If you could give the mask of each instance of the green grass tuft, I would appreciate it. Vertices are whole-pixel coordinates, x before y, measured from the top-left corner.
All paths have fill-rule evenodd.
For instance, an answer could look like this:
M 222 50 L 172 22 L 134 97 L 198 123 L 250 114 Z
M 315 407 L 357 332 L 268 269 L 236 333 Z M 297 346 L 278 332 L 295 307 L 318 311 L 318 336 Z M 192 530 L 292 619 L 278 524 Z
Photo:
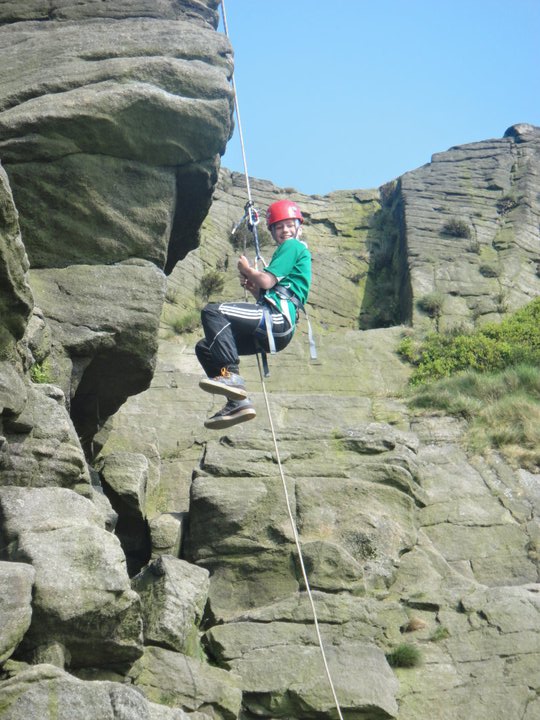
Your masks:
M 392 667 L 399 668 L 411 668 L 421 664 L 421 652 L 416 646 L 408 643 L 402 643 L 389 653 L 386 654 L 387 661 Z
M 30 369 L 30 377 L 32 381 L 37 384 L 47 384 L 53 382 L 52 372 L 49 360 L 47 358 L 41 362 L 37 362 L 32 365 Z
M 445 626 L 439 625 L 431 637 L 431 641 L 435 642 L 439 642 L 450 637 L 450 632 Z
M 519 364 L 540 365 L 540 298 L 538 298 L 498 324 L 490 323 L 473 332 L 462 331 L 430 334 L 418 347 L 410 338 L 405 338 L 398 350 L 402 356 L 416 366 L 410 381 L 412 385 L 419 385 L 428 381 L 448 377 L 460 371 L 473 369 L 482 372 L 495 372 Z
M 180 334 L 193 332 L 201 326 L 200 311 L 193 310 L 177 316 L 170 321 L 170 325 L 176 334 Z
M 521 364 L 496 373 L 462 372 L 452 377 L 426 384 L 416 389 L 410 401 L 413 407 L 440 410 L 448 414 L 465 418 L 468 422 L 467 445 L 472 452 L 482 453 L 491 448 L 499 450 L 513 464 L 537 472 L 540 468 L 540 366 Z
M 223 273 L 216 270 L 210 270 L 203 275 L 196 293 L 205 301 L 209 300 L 210 296 L 218 294 L 224 289 L 225 277 Z

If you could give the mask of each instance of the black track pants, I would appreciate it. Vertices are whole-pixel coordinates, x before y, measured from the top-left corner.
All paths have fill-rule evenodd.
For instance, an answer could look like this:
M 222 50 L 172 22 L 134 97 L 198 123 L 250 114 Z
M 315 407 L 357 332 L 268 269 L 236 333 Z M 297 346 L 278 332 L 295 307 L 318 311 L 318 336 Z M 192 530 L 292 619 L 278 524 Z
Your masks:
M 262 305 L 251 303 L 210 303 L 203 308 L 201 315 L 205 338 L 197 343 L 195 350 L 198 359 L 207 375 L 213 377 L 219 375 L 222 367 L 238 373 L 240 356 L 256 354 L 261 348 L 269 352 L 266 327 L 264 326 Z M 281 350 L 290 342 L 293 332 L 288 320 L 282 313 L 269 306 L 272 316 L 272 330 L 277 350 Z

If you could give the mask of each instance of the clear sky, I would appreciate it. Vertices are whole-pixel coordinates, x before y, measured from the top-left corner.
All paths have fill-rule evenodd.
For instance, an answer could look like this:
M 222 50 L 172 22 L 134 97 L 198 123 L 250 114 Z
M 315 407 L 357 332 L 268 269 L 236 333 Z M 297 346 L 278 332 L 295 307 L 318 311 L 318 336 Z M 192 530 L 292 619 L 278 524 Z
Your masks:
M 334 190 L 374 188 L 430 161 L 432 154 L 461 144 L 502 137 L 508 126 L 523 122 L 540 125 L 540 0 L 225 0 L 230 40 L 235 50 L 235 75 L 249 174 L 309 194 L 325 194 Z M 221 163 L 227 168 L 244 172 L 237 128 Z

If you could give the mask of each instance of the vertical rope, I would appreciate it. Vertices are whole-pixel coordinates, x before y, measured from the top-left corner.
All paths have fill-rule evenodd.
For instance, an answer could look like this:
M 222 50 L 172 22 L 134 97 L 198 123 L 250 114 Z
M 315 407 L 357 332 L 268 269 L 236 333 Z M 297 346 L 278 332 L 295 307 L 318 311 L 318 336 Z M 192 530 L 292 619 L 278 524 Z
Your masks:
M 330 687 L 339 719 L 343 720 L 343 716 L 329 667 L 319 626 L 314 600 L 308 579 L 302 552 L 299 535 L 297 529 L 291 505 L 280 456 L 272 417 L 267 393 L 260 361 L 259 353 L 257 353 L 257 361 L 269 423 L 273 440 L 277 463 L 284 491 L 287 509 L 297 551 L 302 574 L 310 604 L 314 621 L 314 625 L 328 682 Z
M 247 163 L 242 126 L 236 86 L 234 73 L 233 71 L 231 79 L 233 90 L 235 111 L 237 119 L 241 148 L 247 192 L 249 202 L 252 203 L 252 198 Z M 230 40 L 229 35 L 226 11 L 225 4 L 225 0 L 221 0 L 223 23 L 226 37 Z
M 284 492 L 288 514 L 297 551 L 302 574 L 306 590 L 310 603 L 318 642 L 326 674 L 333 697 L 339 720 L 344 720 L 330 671 L 319 626 L 315 605 L 305 567 L 299 536 L 291 506 L 280 456 L 272 417 L 261 365 L 259 353 L 257 353 L 257 360 L 260 377 L 278 466 Z M 233 71 L 231 78 L 234 96 L 234 103 L 238 126 L 247 192 L 249 204 L 252 205 L 251 188 L 249 178 L 243 133 L 235 80 Z M 226 37 L 229 38 L 229 34 L 225 4 L 225 0 L 221 0 L 223 23 Z M 257 255 L 260 253 L 257 247 Z

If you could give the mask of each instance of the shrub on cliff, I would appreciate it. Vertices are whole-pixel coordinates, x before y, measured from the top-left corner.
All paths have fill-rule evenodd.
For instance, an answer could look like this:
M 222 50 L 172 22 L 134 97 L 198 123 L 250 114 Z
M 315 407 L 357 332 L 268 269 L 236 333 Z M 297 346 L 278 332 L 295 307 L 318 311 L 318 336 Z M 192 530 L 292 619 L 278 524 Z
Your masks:
M 416 388 L 410 404 L 418 408 L 434 408 L 455 416 L 461 416 L 469 422 L 467 442 L 471 450 L 481 452 L 491 447 L 500 450 L 511 462 L 534 471 L 540 469 L 540 297 L 498 324 L 490 324 L 473 333 L 457 332 L 431 336 L 418 347 L 410 336 L 401 343 L 401 354 L 416 366 L 410 383 Z
M 483 372 L 496 372 L 521 363 L 525 363 L 540 367 L 540 297 L 532 302 L 498 324 L 489 324 L 473 332 L 458 331 L 430 334 L 418 347 L 411 338 L 405 338 L 400 347 L 400 354 L 415 366 L 411 381 L 411 385 L 419 385 L 425 382 L 451 376 L 459 371 L 472 370 Z
M 442 228 L 442 233 L 453 237 L 462 238 L 471 238 L 471 231 L 469 225 L 464 220 L 453 217 L 446 221 Z

